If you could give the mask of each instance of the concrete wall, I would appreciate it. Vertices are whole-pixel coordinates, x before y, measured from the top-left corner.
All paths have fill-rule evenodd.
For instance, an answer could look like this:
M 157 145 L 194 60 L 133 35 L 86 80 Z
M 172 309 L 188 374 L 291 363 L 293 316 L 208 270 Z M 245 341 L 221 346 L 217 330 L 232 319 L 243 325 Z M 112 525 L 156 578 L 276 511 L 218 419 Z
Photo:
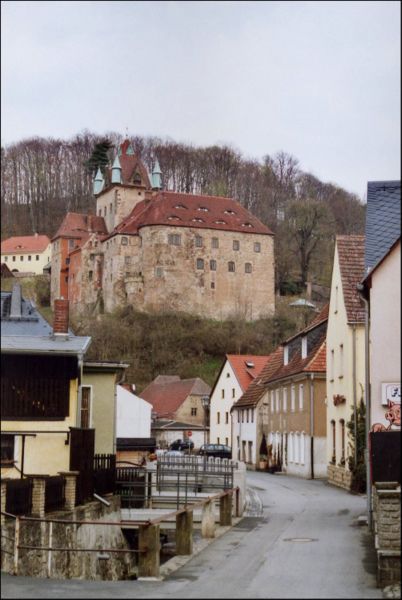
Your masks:
M 328 478 L 329 482 L 342 487 L 349 485 L 351 480 L 348 463 L 351 439 L 345 424 L 352 418 L 354 403 L 353 350 L 353 325 L 348 324 L 346 309 L 344 299 L 337 248 L 335 250 L 327 333 L 327 387 L 326 391 L 327 399 L 327 448 L 326 452 L 328 468 Z M 355 385 L 357 406 L 364 395 L 365 369 L 365 355 L 364 324 L 355 324 L 355 339 L 356 357 L 355 370 L 356 374 Z M 341 464 L 342 430 L 340 422 L 343 418 L 345 425 L 345 464 Z M 335 433 L 336 437 L 335 452 L 335 461 L 332 463 L 333 451 L 332 428 L 331 420 L 335 422 Z M 345 397 L 345 402 L 337 405 L 334 404 L 334 395 L 340 395 Z M 343 346 L 343 361 L 341 361 L 341 346 Z
M 236 376 L 229 361 L 227 359 L 211 396 L 210 405 L 210 439 L 211 443 L 223 443 L 232 446 L 232 435 L 231 416 L 230 409 L 243 393 Z M 226 423 L 226 413 L 228 416 L 228 423 Z M 218 421 L 218 412 L 219 414 L 219 424 Z
M 370 291 L 370 370 L 371 392 L 371 424 L 379 422 L 388 427 L 391 423 L 384 417 L 387 410 L 386 404 L 382 404 L 382 383 L 397 383 L 400 387 L 401 375 L 400 353 L 401 343 L 401 327 L 400 308 L 401 304 L 400 275 L 400 269 L 401 259 L 399 243 L 372 274 L 372 287 Z M 400 397 L 393 400 L 400 404 Z
M 94 580 L 118 580 L 127 578 L 136 563 L 135 554 L 117 553 L 110 553 L 110 558 L 106 560 L 98 560 L 98 554 L 104 549 L 121 549 L 129 547 L 119 526 L 99 525 L 67 525 L 57 523 L 53 525 L 53 548 L 98 548 L 99 552 L 52 552 L 50 577 L 63 579 L 80 578 Z M 120 511 L 120 498 L 116 496 L 108 496 L 109 508 L 97 501 L 77 507 L 72 511 L 61 511 L 47 513 L 46 517 L 67 520 L 90 521 L 88 520 L 117 522 L 121 520 Z M 47 566 L 48 552 L 37 550 L 20 550 L 20 559 L 18 565 L 18 575 L 36 577 L 48 577 Z M 19 542 L 23 545 L 48 546 L 49 536 L 49 523 L 26 521 L 21 523 L 21 538 Z M 9 573 L 13 573 L 13 556 L 2 552 L 1 569 Z M 10 538 L 14 538 L 15 520 L 7 520 L 1 531 Z M 12 551 L 14 545 L 8 541 L 7 550 Z

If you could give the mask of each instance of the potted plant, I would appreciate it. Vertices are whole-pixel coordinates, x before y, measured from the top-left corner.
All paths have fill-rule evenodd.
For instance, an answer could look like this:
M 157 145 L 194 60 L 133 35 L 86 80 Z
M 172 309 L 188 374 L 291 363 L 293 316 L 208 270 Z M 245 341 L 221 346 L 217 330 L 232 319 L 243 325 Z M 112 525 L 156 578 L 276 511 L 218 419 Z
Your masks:
M 268 461 L 268 450 L 266 438 L 265 434 L 263 434 L 259 450 L 259 469 L 261 470 L 265 470 L 267 469 Z

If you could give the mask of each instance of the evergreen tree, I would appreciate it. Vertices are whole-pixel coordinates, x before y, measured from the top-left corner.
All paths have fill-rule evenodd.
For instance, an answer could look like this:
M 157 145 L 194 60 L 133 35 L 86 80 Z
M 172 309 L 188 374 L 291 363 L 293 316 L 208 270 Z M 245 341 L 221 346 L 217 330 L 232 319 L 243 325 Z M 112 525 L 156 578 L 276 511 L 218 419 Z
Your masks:
M 95 144 L 94 148 L 90 157 L 84 164 L 90 174 L 94 177 L 99 167 L 104 175 L 105 173 L 105 168 L 109 162 L 108 151 L 112 148 L 113 144 L 108 138 L 105 138 L 99 142 Z
M 366 489 L 366 470 L 365 457 L 366 435 L 365 426 L 366 412 L 365 405 L 361 397 L 356 413 L 356 432 L 355 427 L 354 411 L 352 412 L 351 419 L 347 424 L 348 429 L 352 440 L 349 444 L 351 451 L 348 460 L 349 464 L 349 468 L 352 474 L 352 482 L 351 489 L 356 492 L 363 493 Z M 356 450 L 356 459 L 355 456 L 355 448 Z

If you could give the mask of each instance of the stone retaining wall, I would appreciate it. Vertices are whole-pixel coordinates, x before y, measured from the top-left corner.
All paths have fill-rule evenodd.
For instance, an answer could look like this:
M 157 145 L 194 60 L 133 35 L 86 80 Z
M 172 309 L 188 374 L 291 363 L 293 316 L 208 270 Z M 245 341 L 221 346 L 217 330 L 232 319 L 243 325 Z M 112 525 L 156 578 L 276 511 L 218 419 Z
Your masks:
M 328 479 L 328 483 L 332 484 L 347 490 L 350 491 L 351 487 L 352 480 L 352 476 L 351 472 L 344 467 L 338 467 L 334 465 L 328 465 L 327 470 Z
M 395 482 L 383 482 L 377 483 L 373 487 L 373 521 L 375 541 L 375 547 L 377 551 L 377 583 L 378 587 L 383 587 L 391 584 L 400 581 L 401 577 L 400 555 L 401 545 L 400 537 L 401 531 L 400 520 L 401 514 L 400 505 L 401 493 L 400 486 Z

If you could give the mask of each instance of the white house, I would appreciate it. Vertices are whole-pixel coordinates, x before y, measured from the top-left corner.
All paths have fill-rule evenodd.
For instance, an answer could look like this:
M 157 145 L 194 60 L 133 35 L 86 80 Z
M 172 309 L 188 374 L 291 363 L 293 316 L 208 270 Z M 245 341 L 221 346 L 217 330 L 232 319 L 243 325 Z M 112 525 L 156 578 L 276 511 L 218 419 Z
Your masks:
M 116 446 L 117 460 L 120 461 L 140 462 L 141 458 L 155 449 L 155 441 L 151 436 L 151 418 L 152 404 L 134 394 L 133 386 L 126 384 L 116 386 L 117 393 L 116 406 Z
M 210 443 L 216 443 L 225 444 L 233 447 L 231 415 L 231 408 L 261 371 L 267 361 L 268 356 L 245 355 L 226 355 L 225 360 L 219 373 L 211 393 L 210 404 Z

